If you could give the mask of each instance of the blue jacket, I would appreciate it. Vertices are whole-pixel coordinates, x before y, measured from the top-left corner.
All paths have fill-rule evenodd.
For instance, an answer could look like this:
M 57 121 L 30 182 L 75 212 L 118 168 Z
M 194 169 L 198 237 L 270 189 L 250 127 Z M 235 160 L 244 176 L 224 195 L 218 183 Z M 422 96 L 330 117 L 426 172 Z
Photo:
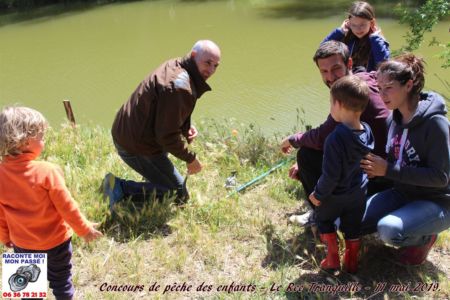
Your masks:
M 389 44 L 382 36 L 375 34 L 370 34 L 369 38 L 371 49 L 371 51 L 367 66 L 364 66 L 367 72 L 375 71 L 379 63 L 389 59 L 390 55 Z M 332 40 L 338 41 L 342 41 L 345 35 L 341 28 L 337 28 L 331 32 L 321 43 Z M 351 40 L 347 43 L 350 53 L 353 53 L 358 50 L 359 46 L 359 40 L 360 39 L 356 38 Z
M 325 140 L 324 154 L 322 168 L 322 174 L 315 188 L 315 197 L 321 201 L 326 200 L 330 196 L 344 196 L 352 194 L 359 189 L 364 189 L 368 181 L 367 176 L 360 167 L 360 160 L 374 148 L 374 138 L 368 123 L 360 122 L 363 126 L 364 130 L 353 130 L 341 123 L 337 125 L 335 129 Z
M 387 172 L 385 177 L 394 181 L 394 187 L 410 199 L 433 200 L 450 209 L 450 189 L 449 184 L 450 170 L 449 122 L 446 116 L 447 111 L 445 101 L 439 94 L 429 92 L 421 94 L 417 109 L 412 119 L 406 124 L 402 124 L 402 116 L 398 110 L 394 110 L 390 124 L 386 149 L 388 156 L 388 165 Z M 403 147 L 402 155 L 400 157 L 400 151 Z M 405 134 L 402 147 L 402 138 Z

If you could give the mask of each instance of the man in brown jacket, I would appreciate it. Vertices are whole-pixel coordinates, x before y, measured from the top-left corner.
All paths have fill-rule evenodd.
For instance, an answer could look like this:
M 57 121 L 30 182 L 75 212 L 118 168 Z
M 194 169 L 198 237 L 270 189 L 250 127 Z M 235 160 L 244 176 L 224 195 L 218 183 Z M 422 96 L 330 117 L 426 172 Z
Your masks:
M 183 178 L 168 157 L 168 153 L 186 162 L 188 175 L 201 172 L 202 166 L 195 153 L 191 152 L 188 146 L 198 134 L 197 130 L 191 123 L 191 116 L 197 100 L 205 92 L 211 90 L 206 80 L 214 74 L 220 62 L 220 49 L 214 42 L 207 40 L 201 40 L 195 43 L 189 54 L 182 58 L 171 59 L 165 62 L 143 80 L 118 112 L 112 127 L 112 135 L 114 143 L 119 155 L 125 163 L 145 178 L 146 182 L 137 182 L 120 179 L 109 173 L 105 177 L 103 181 L 103 192 L 109 199 L 111 208 L 118 201 L 126 197 L 145 194 L 150 195 L 155 191 L 158 197 L 169 191 L 176 192 L 178 201 L 184 201 L 188 195 Z

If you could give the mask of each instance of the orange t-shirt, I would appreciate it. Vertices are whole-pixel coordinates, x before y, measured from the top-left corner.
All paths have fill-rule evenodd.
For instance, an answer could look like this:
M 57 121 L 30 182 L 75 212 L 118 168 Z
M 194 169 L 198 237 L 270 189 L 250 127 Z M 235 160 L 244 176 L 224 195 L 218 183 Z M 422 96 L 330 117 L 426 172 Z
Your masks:
M 47 162 L 35 161 L 36 155 L 32 153 L 24 153 L 16 156 L 6 156 L 0 164 L 0 242 L 5 243 L 11 242 L 18 247 L 33 250 L 47 250 L 59 245 L 71 237 L 72 233 L 70 227 L 80 236 L 84 236 L 89 232 L 91 225 L 80 212 L 76 203 L 71 196 L 65 184 L 62 171 L 57 165 Z

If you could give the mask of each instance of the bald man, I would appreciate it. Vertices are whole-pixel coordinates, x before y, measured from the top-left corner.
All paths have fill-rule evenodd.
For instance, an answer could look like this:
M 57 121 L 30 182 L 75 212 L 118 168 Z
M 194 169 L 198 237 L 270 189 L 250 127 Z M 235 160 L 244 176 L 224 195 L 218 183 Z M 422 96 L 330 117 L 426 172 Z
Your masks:
M 158 197 L 170 192 L 177 195 L 177 202 L 185 202 L 188 198 L 185 181 L 168 157 L 169 153 L 186 163 L 188 174 L 195 174 L 201 171 L 202 166 L 195 153 L 190 150 L 188 146 L 198 134 L 197 130 L 191 123 L 191 116 L 198 98 L 211 89 L 206 82 L 215 72 L 220 62 L 221 53 L 219 48 L 214 42 L 207 40 L 200 40 L 194 44 L 191 50 L 185 57 L 172 59 L 165 62 L 139 84 L 128 100 L 119 110 L 112 127 L 112 135 L 114 143 L 119 155 L 125 163 L 145 178 L 147 182 L 137 182 L 120 179 L 110 173 L 106 175 L 103 181 L 103 193 L 109 200 L 111 209 L 116 202 L 129 196 L 150 195 L 155 191 Z

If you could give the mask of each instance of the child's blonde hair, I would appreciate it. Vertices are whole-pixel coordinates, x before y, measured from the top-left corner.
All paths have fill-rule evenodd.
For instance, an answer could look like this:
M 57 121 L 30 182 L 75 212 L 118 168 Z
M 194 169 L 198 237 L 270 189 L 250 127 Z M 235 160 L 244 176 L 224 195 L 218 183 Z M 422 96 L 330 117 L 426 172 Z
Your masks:
M 5 107 L 0 113 L 0 156 L 2 157 L 9 155 L 17 155 L 23 152 L 20 150 L 25 146 L 30 138 L 34 138 L 44 133 L 48 127 L 48 123 L 44 116 L 39 112 L 33 109 L 26 107 L 12 106 L 10 107 Z

